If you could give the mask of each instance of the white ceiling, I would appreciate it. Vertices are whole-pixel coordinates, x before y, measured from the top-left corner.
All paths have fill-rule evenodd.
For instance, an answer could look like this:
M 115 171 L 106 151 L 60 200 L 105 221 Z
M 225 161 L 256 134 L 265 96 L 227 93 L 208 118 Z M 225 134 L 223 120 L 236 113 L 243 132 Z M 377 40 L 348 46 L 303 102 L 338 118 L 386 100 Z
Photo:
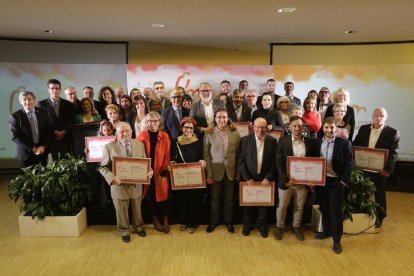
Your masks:
M 191 45 L 259 50 L 268 50 L 268 43 L 295 43 L 358 42 L 414 40 L 414 0 L 312 0 L 258 0 L 176 0 L 172 1 L 138 0 L 0 0 L 0 37 L 61 40 L 114 41 L 145 41 Z M 296 7 L 297 12 L 286 14 L 277 13 L 276 9 L 285 7 Z M 167 25 L 163 30 L 150 27 L 150 23 L 162 23 Z M 355 30 L 356 34 L 346 35 L 345 30 Z M 52 34 L 45 34 L 37 30 L 52 30 Z

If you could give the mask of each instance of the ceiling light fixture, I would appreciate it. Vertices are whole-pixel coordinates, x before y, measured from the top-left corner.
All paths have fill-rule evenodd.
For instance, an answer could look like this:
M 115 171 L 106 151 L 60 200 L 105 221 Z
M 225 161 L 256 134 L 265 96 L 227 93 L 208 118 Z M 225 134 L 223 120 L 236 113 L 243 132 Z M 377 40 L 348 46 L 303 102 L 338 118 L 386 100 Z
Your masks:
M 36 31 L 48 34 L 50 34 L 54 31 L 51 30 L 43 29 L 39 29 Z
M 353 30 L 347 30 L 346 29 L 345 34 L 354 34 L 357 32 Z
M 277 12 L 282 13 L 291 13 L 297 10 L 296 8 L 292 7 L 288 7 L 286 8 L 279 8 L 277 11 Z
M 150 24 L 151 27 L 158 28 L 162 28 L 166 27 L 166 25 L 161 23 L 154 23 Z

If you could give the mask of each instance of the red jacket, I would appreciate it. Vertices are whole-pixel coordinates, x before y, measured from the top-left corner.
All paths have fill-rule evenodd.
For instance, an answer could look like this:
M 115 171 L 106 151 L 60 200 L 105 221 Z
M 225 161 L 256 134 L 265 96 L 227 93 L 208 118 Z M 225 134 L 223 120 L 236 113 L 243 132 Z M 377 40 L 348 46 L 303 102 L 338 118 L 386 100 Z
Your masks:
M 170 141 L 167 133 L 160 130 L 158 133 L 157 142 L 155 150 L 154 163 L 154 168 L 152 168 L 154 172 L 153 178 L 156 180 L 162 171 L 168 172 L 168 167 L 170 160 Z M 168 176 L 165 176 L 161 185 L 155 185 L 156 197 L 156 202 L 164 201 L 168 199 L 169 186 L 169 181 Z M 145 150 L 147 157 L 150 157 L 150 136 L 148 130 L 144 130 L 146 131 L 142 131 L 136 139 L 140 141 L 144 144 Z M 149 185 L 144 185 L 143 197 L 145 197 L 149 189 Z

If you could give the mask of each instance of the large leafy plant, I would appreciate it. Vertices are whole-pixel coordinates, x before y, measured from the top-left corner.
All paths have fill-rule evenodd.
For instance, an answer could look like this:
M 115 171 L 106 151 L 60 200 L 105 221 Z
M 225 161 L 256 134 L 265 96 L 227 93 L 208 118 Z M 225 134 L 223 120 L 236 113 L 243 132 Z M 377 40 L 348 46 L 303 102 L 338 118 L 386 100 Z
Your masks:
M 8 189 L 9 197 L 16 202 L 21 201 L 20 210 L 34 218 L 41 220 L 46 216 L 69 215 L 73 215 L 77 214 L 90 198 L 91 194 L 89 184 L 89 173 L 86 161 L 82 158 L 77 158 L 67 154 L 64 159 L 52 162 L 45 166 L 39 164 L 22 169 L 22 174 L 18 176 L 10 182 Z
M 352 214 L 357 213 L 363 213 L 367 214 L 371 217 L 376 216 L 381 207 L 373 200 L 373 196 L 376 189 L 375 185 L 368 176 L 366 176 L 362 170 L 354 168 L 351 175 L 351 180 L 349 184 L 349 187 L 345 189 L 344 194 L 344 204 L 343 208 L 345 219 L 349 218 L 353 222 Z

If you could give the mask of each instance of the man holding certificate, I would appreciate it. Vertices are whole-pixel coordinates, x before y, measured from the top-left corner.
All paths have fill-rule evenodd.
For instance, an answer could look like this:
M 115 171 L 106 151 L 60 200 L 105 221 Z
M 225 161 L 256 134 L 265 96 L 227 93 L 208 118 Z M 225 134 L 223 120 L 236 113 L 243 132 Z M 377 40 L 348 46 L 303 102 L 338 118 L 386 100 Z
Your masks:
M 121 122 L 117 124 L 116 131 L 116 136 L 117 140 L 109 143 L 105 147 L 103 155 L 103 159 L 101 163 L 100 172 L 111 186 L 111 194 L 116 212 L 117 226 L 118 229 L 124 242 L 130 242 L 130 233 L 128 211 L 130 202 L 132 206 L 132 221 L 133 231 L 137 233 L 141 237 L 145 237 L 146 233 L 143 227 L 143 221 L 141 211 L 141 206 L 142 184 L 128 184 L 122 183 L 119 177 L 115 176 L 112 170 L 112 160 L 114 156 L 127 157 L 131 157 L 146 158 L 146 156 L 143 144 L 139 141 L 131 140 L 132 130 L 129 124 L 125 122 Z M 152 177 L 153 171 L 150 171 L 147 176 Z
M 246 181 L 248 185 L 253 185 L 253 182 L 261 182 L 262 185 L 269 185 L 269 181 L 273 181 L 275 176 L 274 173 L 276 154 L 277 140 L 270 135 L 266 135 L 267 129 L 267 121 L 263 118 L 257 118 L 254 122 L 254 134 L 249 135 L 242 138 L 239 147 L 238 165 L 240 174 L 240 181 Z M 257 207 L 245 206 L 243 209 L 243 228 L 242 232 L 244 236 L 249 236 L 251 229 L 253 212 L 257 211 L 257 227 L 262 238 L 267 238 L 268 234 L 268 230 L 266 228 L 266 207 L 262 206 Z
M 384 107 L 379 107 L 374 110 L 372 117 L 373 123 L 361 126 L 353 143 L 354 146 L 368 147 L 368 148 L 388 150 L 388 156 L 382 170 L 377 173 L 371 172 L 367 172 L 367 173 L 375 184 L 376 188 L 375 196 L 375 200 L 382 208 L 377 215 L 376 227 L 380 227 L 384 218 L 386 217 L 386 197 L 385 186 L 388 181 L 390 175 L 393 173 L 397 158 L 398 155 L 396 151 L 399 147 L 400 134 L 398 130 L 385 125 L 387 118 L 387 112 Z
M 298 240 L 303 241 L 304 239 L 304 235 L 300 229 L 300 225 L 302 217 L 304 205 L 308 191 L 308 187 L 300 184 L 296 184 L 294 179 L 290 179 L 288 175 L 288 169 L 287 165 L 288 156 L 301 157 L 315 157 L 317 154 L 315 141 L 302 135 L 304 123 L 301 117 L 297 116 L 292 116 L 289 118 L 291 135 L 286 136 L 280 140 L 277 147 L 276 166 L 279 179 L 278 186 L 279 204 L 276 211 L 277 222 L 276 233 L 276 240 L 282 240 L 283 236 L 283 229 L 285 226 L 285 218 L 288 206 L 293 195 L 294 206 L 293 211 L 293 232 Z
M 323 239 L 332 235 L 334 244 L 333 249 L 336 254 L 342 253 L 342 247 L 340 242 L 343 230 L 343 213 L 342 209 L 343 203 L 343 188 L 349 184 L 353 165 L 352 150 L 351 142 L 336 136 L 337 128 L 334 117 L 328 117 L 323 120 L 322 128 L 325 136 L 318 138 L 318 143 L 320 156 L 326 158 L 326 185 L 323 187 L 316 187 L 316 194 L 321 208 L 322 218 L 323 232 L 317 233 L 314 238 Z

